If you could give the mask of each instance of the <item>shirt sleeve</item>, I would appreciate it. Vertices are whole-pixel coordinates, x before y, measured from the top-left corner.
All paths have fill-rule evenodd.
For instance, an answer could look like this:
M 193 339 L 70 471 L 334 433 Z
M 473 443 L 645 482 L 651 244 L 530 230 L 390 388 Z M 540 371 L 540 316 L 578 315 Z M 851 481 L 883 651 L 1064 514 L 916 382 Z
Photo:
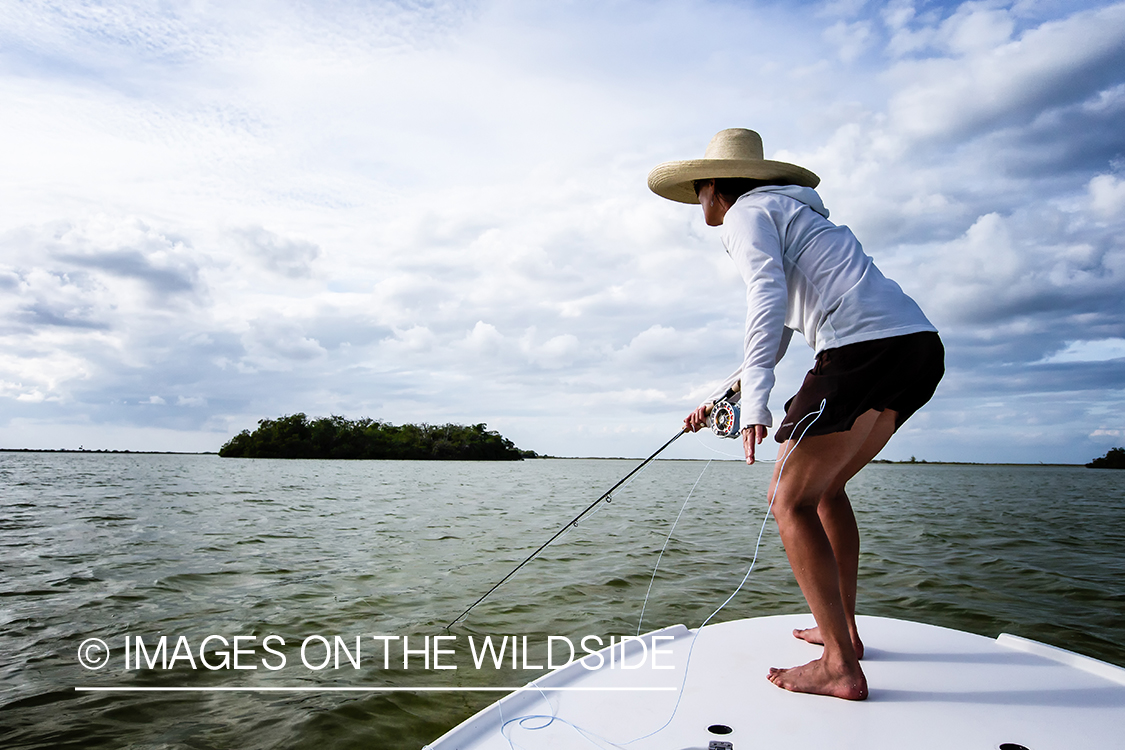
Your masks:
M 781 240 L 776 226 L 767 212 L 756 207 L 735 205 L 724 218 L 723 242 L 746 284 L 747 311 L 745 324 L 744 357 L 741 369 L 741 424 L 746 425 L 761 424 L 771 428 L 772 416 L 768 408 L 769 396 L 775 381 L 774 368 L 787 347 L 792 333 L 784 326 L 788 295 L 783 263 Z
M 717 388 L 704 400 L 703 404 L 712 403 L 723 397 L 733 385 L 740 380 L 742 370 L 741 365 L 736 371 L 723 380 Z M 737 392 L 731 397 L 730 401 L 737 403 L 740 399 L 741 393 Z
M 741 387 L 742 364 L 733 373 L 723 380 L 701 405 L 713 403 L 725 395 L 737 381 Z M 780 361 L 786 352 L 793 333 L 792 329 L 784 327 L 782 337 L 775 364 Z M 732 403 L 740 402 L 741 392 L 736 391 L 729 399 Z

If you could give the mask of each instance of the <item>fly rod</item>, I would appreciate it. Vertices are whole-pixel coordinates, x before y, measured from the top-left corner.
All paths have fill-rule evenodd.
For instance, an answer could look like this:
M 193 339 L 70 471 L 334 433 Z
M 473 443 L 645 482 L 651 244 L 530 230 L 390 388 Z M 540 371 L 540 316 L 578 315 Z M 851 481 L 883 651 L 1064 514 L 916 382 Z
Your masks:
M 444 628 L 448 630 L 467 615 L 474 608 L 535 557 L 570 528 L 576 525 L 579 521 L 599 504 L 611 497 L 612 493 L 650 462 L 687 431 L 686 425 L 684 428 L 596 500 L 583 510 L 505 576 L 475 602 L 466 609 Z

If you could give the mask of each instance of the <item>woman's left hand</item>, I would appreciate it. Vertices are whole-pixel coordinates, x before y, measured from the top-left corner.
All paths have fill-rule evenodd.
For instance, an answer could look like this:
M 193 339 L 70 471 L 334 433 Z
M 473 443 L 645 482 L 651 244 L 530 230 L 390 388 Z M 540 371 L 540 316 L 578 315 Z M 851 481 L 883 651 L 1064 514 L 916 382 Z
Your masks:
M 752 465 L 755 461 L 755 445 L 762 443 L 766 436 L 768 428 L 763 425 L 758 424 L 745 427 L 741 432 L 746 461 L 747 465 Z
M 684 420 L 684 431 L 689 432 L 696 432 L 703 427 L 707 425 L 707 419 L 713 407 L 713 403 L 708 403 L 700 406 Z

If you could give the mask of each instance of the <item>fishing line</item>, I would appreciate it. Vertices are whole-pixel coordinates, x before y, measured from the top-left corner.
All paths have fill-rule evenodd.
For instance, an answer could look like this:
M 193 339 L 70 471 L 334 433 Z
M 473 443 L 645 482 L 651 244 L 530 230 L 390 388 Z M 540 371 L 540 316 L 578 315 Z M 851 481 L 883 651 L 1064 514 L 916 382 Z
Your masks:
M 813 418 L 801 433 L 797 441 L 781 460 L 777 480 L 773 485 L 773 490 L 769 495 L 769 501 L 758 536 L 750 566 L 737 588 L 699 627 L 695 632 L 685 662 L 683 676 L 675 704 L 667 721 L 658 729 L 622 744 L 627 745 L 652 736 L 664 730 L 673 720 L 681 703 L 695 645 L 705 626 L 734 599 L 744 586 L 754 568 L 759 555 L 760 547 L 776 495 L 777 488 L 780 484 L 788 458 L 794 453 L 807 432 L 826 409 L 826 399 L 822 399 L 818 411 L 806 415 L 794 426 L 794 433 L 801 422 L 811 416 Z
M 508 741 L 510 749 L 515 750 L 515 744 L 507 729 L 509 725 L 514 723 L 528 731 L 537 731 L 545 728 L 558 721 L 570 727 L 596 746 L 595 738 L 615 747 L 623 746 L 591 732 L 576 724 L 557 715 L 557 708 L 552 705 L 546 694 L 539 688 L 541 697 L 551 711 L 550 715 L 542 714 L 534 714 L 518 716 L 508 721 L 504 721 L 502 705 L 498 703 L 501 725 L 501 735 Z M 663 554 L 686 507 L 712 460 L 709 459 L 685 499 L 659 553 L 642 607 L 638 625 L 637 635 L 640 635 L 645 610 Z M 542 724 L 535 726 L 528 726 L 525 722 L 537 719 L 546 720 Z
M 776 495 L 777 488 L 780 484 L 788 458 L 793 454 L 804 438 L 808 431 L 824 412 L 826 407 L 826 399 L 822 399 L 818 410 L 805 415 L 794 427 L 794 434 L 805 419 L 813 419 L 805 426 L 793 447 L 774 463 L 780 461 L 777 479 L 768 497 L 768 503 L 759 532 L 750 566 L 738 586 L 716 610 L 709 615 L 694 633 L 684 665 L 684 670 L 676 701 L 668 718 L 664 724 L 649 733 L 624 742 L 617 743 L 593 733 L 570 721 L 557 716 L 556 710 L 543 695 L 545 701 L 552 712 L 550 715 L 526 715 L 503 721 L 502 709 L 500 733 L 514 750 L 513 740 L 505 731 L 510 724 L 518 722 L 521 727 L 529 731 L 534 731 L 543 729 L 557 721 L 561 722 L 572 728 L 591 744 L 596 745 L 594 737 L 615 747 L 622 748 L 636 742 L 656 735 L 669 726 L 674 719 L 681 703 L 695 646 L 704 627 L 735 598 L 744 586 L 755 566 L 758 558 L 762 541 Z M 543 724 L 532 727 L 524 726 L 523 720 L 543 719 L 548 720 Z M 681 514 L 702 477 L 702 473 L 693 486 L 680 512 Z M 657 570 L 654 569 L 653 579 Z M 670 531 L 668 539 L 672 538 Z M 680 519 L 677 515 L 676 523 Z M 657 567 L 660 561 L 658 556 Z M 671 441 L 663 447 L 667 447 Z M 646 593 L 646 605 L 648 597 Z
M 745 460 L 745 455 L 730 454 L 711 447 L 703 440 L 698 431 L 695 436 L 699 445 L 712 452 L 730 459 Z M 755 457 L 755 463 L 776 463 L 783 459 L 768 459 Z
M 699 432 L 694 433 L 696 440 L 699 445 L 707 450 L 729 459 L 740 459 L 744 460 L 745 456 L 741 456 L 734 454 L 729 454 L 724 451 L 718 450 L 708 445 L 703 439 Z
M 637 635 L 640 636 L 645 611 L 662 557 L 669 543 L 673 533 L 696 488 L 710 464 L 712 460 L 709 459 L 686 497 L 676 518 L 667 536 L 657 559 L 644 600 L 638 622 Z
M 588 506 L 533 552 L 445 627 L 447 631 L 454 625 L 461 620 L 473 609 L 524 566 L 535 558 L 549 545 L 573 527 L 577 525 L 579 521 L 603 501 L 610 500 L 613 492 L 623 485 L 687 431 L 685 427 L 597 499 Z
M 552 706 L 552 714 L 532 714 L 517 717 L 504 721 L 501 713 L 501 734 L 507 741 L 511 750 L 515 750 L 516 746 L 511 736 L 505 731 L 508 726 L 514 723 L 527 731 L 536 731 L 544 729 L 557 721 L 573 729 L 581 736 L 596 747 L 603 748 L 594 739 L 619 748 L 623 746 L 598 735 L 564 718 L 557 716 Z M 524 723 L 532 720 L 545 720 L 545 723 L 535 726 L 528 726 Z
M 500 733 L 507 741 L 511 750 L 515 750 L 515 744 L 507 729 L 509 725 L 514 723 L 528 731 L 536 731 L 544 729 L 558 721 L 572 728 L 586 740 L 597 746 L 595 739 L 616 747 L 623 747 L 564 718 L 558 716 L 557 710 L 543 690 L 536 685 L 541 698 L 551 711 L 550 714 L 532 714 L 518 716 L 506 721 L 504 720 L 502 703 L 497 704 L 501 721 Z M 637 632 L 639 637 L 645 610 L 662 556 L 691 497 L 711 462 L 709 459 L 688 494 L 666 538 L 658 557 L 642 607 Z M 544 720 L 544 723 L 534 726 L 528 726 L 526 722 L 533 720 Z

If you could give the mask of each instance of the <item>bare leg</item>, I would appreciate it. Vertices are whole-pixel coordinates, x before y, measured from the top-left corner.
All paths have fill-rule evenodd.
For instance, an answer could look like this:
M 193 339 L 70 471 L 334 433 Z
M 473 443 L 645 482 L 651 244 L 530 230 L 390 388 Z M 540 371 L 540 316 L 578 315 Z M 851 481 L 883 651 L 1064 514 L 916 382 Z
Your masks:
M 856 597 L 860 543 L 857 524 L 845 489 L 843 485 L 833 494 L 831 487 L 818 505 L 818 513 L 831 543 L 840 573 L 840 586 L 852 641 L 858 658 L 863 659 L 864 649 L 855 620 Z M 845 483 L 875 457 L 893 434 L 896 412 L 888 411 L 888 416 L 877 422 L 857 455 L 840 473 Z M 794 630 L 793 636 L 815 644 L 824 645 L 818 627 Z
M 821 658 L 802 666 L 789 669 L 770 669 L 769 678 L 776 685 L 793 691 L 815 693 L 856 700 L 867 698 L 867 686 L 853 641 L 855 581 L 858 557 L 858 536 L 850 503 L 845 506 L 837 502 L 846 482 L 882 448 L 893 432 L 895 413 L 889 410 L 882 412 L 870 411 L 860 417 L 850 431 L 809 438 L 796 445 L 790 440 L 782 448 L 790 453 L 780 477 L 781 462 L 776 466 L 773 484 L 773 511 L 790 564 L 817 623 L 818 635 L 826 648 Z M 821 504 L 838 505 L 837 509 L 826 508 L 829 524 L 837 538 L 843 563 L 838 562 L 835 547 L 820 511 Z
M 774 509 L 782 539 L 794 573 L 819 627 L 824 643 L 824 652 L 821 658 L 805 665 L 788 669 L 771 668 L 768 678 L 777 685 L 792 691 L 814 693 L 856 700 L 867 698 L 867 685 L 851 640 L 840 591 L 838 570 L 831 546 L 817 515 L 815 506 L 799 506 L 795 508 Z
M 855 616 L 860 541 L 857 524 L 846 492 L 842 489 L 833 496 L 822 498 L 818 508 L 818 515 L 830 542 L 839 572 L 839 583 L 845 615 L 854 650 L 859 659 L 863 658 L 864 648 L 858 632 Z M 792 635 L 810 643 L 824 645 L 818 627 L 804 629 L 795 629 Z

